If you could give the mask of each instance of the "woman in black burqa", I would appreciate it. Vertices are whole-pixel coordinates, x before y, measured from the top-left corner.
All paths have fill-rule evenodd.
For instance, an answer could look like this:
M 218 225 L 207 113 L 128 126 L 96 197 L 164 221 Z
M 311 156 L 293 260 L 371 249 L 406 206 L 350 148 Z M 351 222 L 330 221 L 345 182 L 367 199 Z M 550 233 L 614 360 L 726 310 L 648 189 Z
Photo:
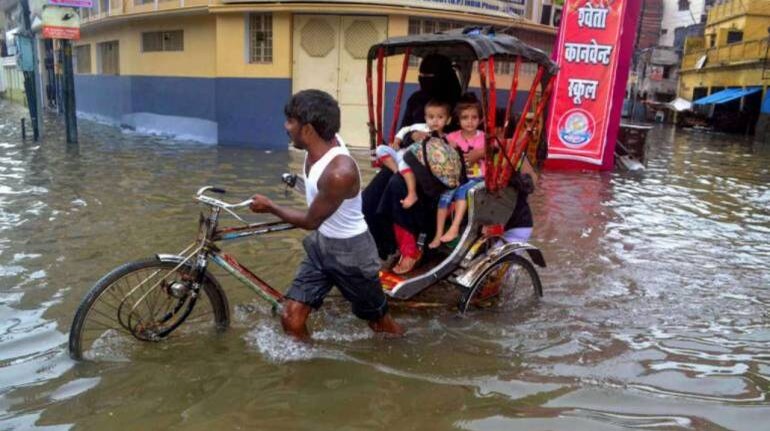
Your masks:
M 406 196 L 407 190 L 403 177 L 387 169 L 381 169 L 368 185 L 363 192 L 363 212 L 370 231 L 374 238 L 381 258 L 385 259 L 398 249 L 393 229 L 394 222 L 404 227 L 416 236 L 423 232 L 429 235 L 433 235 L 437 199 L 426 196 L 422 192 L 418 181 L 418 193 L 421 197 L 414 206 L 404 209 L 400 202 Z M 409 97 L 405 107 L 401 127 L 424 122 L 425 105 L 431 100 L 447 101 L 453 108 L 461 94 L 461 86 L 450 60 L 445 56 L 438 54 L 429 54 L 422 59 L 419 71 L 419 81 L 420 89 Z M 402 145 L 407 146 L 426 137 L 418 131 L 406 136 Z

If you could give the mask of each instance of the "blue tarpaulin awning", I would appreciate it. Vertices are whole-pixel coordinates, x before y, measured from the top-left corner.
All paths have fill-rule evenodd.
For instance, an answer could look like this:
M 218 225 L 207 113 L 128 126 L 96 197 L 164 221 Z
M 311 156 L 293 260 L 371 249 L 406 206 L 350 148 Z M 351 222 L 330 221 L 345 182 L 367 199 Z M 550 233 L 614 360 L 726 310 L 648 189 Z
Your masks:
M 762 91 L 762 87 L 748 87 L 744 89 L 738 88 L 734 88 L 722 90 L 697 100 L 693 102 L 694 105 L 719 104 L 727 102 L 752 94 Z

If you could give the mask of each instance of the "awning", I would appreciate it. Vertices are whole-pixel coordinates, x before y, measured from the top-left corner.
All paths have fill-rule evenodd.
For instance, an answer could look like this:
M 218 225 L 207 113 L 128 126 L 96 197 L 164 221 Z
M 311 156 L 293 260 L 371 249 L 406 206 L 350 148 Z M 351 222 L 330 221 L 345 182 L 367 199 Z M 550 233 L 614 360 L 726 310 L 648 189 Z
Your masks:
M 692 103 L 696 105 L 719 104 L 727 102 L 752 94 L 762 91 L 761 87 L 748 87 L 745 89 L 735 88 L 722 90 L 697 100 Z

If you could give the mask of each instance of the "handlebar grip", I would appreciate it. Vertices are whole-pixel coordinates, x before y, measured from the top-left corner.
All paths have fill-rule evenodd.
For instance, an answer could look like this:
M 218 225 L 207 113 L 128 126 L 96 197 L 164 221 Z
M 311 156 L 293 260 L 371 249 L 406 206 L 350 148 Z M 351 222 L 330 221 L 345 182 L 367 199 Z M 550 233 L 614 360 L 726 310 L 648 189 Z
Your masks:
M 209 190 L 212 192 L 220 194 L 225 194 L 226 192 L 226 190 L 222 188 L 214 187 L 213 187 Z

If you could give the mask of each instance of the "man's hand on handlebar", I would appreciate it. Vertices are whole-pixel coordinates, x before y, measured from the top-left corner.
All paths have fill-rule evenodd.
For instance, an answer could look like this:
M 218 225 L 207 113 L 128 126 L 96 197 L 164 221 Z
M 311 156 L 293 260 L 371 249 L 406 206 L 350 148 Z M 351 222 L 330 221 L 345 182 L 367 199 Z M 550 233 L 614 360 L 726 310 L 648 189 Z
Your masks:
M 251 202 L 249 207 L 252 212 L 259 213 L 270 213 L 273 206 L 273 202 L 265 196 L 258 194 L 256 194 L 251 197 Z

